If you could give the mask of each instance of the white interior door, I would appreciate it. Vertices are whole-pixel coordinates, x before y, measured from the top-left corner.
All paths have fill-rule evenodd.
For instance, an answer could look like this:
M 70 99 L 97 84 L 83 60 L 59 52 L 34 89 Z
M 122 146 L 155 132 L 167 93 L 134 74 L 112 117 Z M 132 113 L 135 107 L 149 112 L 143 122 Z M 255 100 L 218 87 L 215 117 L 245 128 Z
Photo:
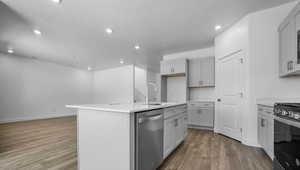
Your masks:
M 220 88 L 220 97 L 218 105 L 220 107 L 218 110 L 220 128 L 221 133 L 234 139 L 241 140 L 241 123 L 240 125 L 241 119 L 241 108 L 243 96 L 242 86 L 243 84 L 243 68 L 242 63 L 243 65 L 243 59 L 242 52 L 239 52 L 227 57 L 220 60 L 220 72 L 219 74 L 220 80 L 219 84 Z

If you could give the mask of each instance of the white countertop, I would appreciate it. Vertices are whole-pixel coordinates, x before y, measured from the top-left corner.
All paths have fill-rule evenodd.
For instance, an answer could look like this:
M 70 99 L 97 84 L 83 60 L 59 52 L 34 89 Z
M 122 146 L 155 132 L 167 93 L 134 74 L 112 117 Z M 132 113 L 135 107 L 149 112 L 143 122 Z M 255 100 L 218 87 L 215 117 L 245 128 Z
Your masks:
M 273 107 L 275 103 L 300 103 L 300 98 L 259 98 L 261 99 L 257 99 L 256 102 L 257 104 L 266 106 Z
M 148 105 L 140 103 L 132 104 L 95 104 L 77 105 L 66 105 L 67 108 L 78 109 L 89 110 L 106 111 L 115 112 L 132 113 L 137 112 L 150 110 L 163 108 L 176 106 L 186 104 L 186 102 L 182 102 L 180 103 L 163 103 L 160 105 Z

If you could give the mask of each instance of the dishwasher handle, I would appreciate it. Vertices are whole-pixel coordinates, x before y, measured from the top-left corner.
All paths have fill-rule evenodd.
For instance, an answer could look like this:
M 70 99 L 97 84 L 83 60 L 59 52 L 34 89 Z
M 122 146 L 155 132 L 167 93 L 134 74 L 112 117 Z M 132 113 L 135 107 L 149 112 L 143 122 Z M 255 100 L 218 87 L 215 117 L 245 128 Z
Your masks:
M 158 114 L 156 115 L 145 117 L 143 117 L 138 119 L 138 123 L 140 124 L 146 121 L 153 121 L 157 120 L 162 119 L 163 115 L 162 114 Z

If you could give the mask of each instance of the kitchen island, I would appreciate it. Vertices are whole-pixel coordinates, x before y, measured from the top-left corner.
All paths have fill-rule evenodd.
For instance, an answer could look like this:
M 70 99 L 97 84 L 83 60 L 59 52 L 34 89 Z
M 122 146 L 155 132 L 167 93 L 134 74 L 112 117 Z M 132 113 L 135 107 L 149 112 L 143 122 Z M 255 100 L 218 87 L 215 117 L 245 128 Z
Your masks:
M 169 155 L 184 139 L 187 133 L 187 128 L 186 124 L 187 120 L 186 103 L 164 103 L 159 105 L 133 104 L 107 104 L 85 105 L 66 105 L 67 108 L 77 109 L 78 156 L 78 168 L 81 170 L 141 170 L 139 163 L 141 164 L 141 155 L 137 150 L 138 139 L 142 140 L 148 137 L 151 141 L 153 137 L 157 137 L 158 133 L 152 136 L 145 136 L 145 134 L 137 132 L 138 122 L 139 115 L 152 112 L 161 112 L 161 128 L 160 133 L 162 136 L 162 159 L 159 163 Z M 153 124 L 149 124 L 151 131 L 157 129 Z M 139 147 L 145 148 L 149 150 L 148 145 Z M 149 163 L 144 161 L 143 165 Z M 153 117 L 153 120 L 158 119 Z M 153 144 L 148 142 L 149 145 Z M 148 167 L 152 165 L 147 165 Z

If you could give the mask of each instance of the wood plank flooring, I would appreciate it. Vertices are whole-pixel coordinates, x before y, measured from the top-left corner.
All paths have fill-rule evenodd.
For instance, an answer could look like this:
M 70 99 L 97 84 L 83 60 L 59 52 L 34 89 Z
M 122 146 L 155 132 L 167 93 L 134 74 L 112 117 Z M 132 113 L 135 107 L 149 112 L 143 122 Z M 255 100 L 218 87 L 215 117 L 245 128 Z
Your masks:
M 0 124 L 0 169 L 4 170 L 72 170 L 76 169 L 77 163 L 77 146 L 76 142 L 77 138 L 76 125 L 76 117 L 66 117 L 64 118 L 60 118 L 44 120 L 39 120 L 23 122 L 3 124 Z
M 160 168 L 159 170 L 272 170 L 272 162 L 261 149 L 246 146 L 237 141 L 221 135 L 214 133 L 210 131 L 202 130 L 189 129 L 189 133 L 184 143 L 171 155 L 169 157 Z
M 61 118 L 4 124 L 0 124 L 0 170 L 77 170 L 77 149 L 76 117 Z M 188 136 L 184 143 L 166 160 L 159 170 L 271 170 L 272 166 L 271 162 L 261 150 L 245 146 L 236 141 L 221 135 L 215 134 L 209 131 L 190 129 Z

